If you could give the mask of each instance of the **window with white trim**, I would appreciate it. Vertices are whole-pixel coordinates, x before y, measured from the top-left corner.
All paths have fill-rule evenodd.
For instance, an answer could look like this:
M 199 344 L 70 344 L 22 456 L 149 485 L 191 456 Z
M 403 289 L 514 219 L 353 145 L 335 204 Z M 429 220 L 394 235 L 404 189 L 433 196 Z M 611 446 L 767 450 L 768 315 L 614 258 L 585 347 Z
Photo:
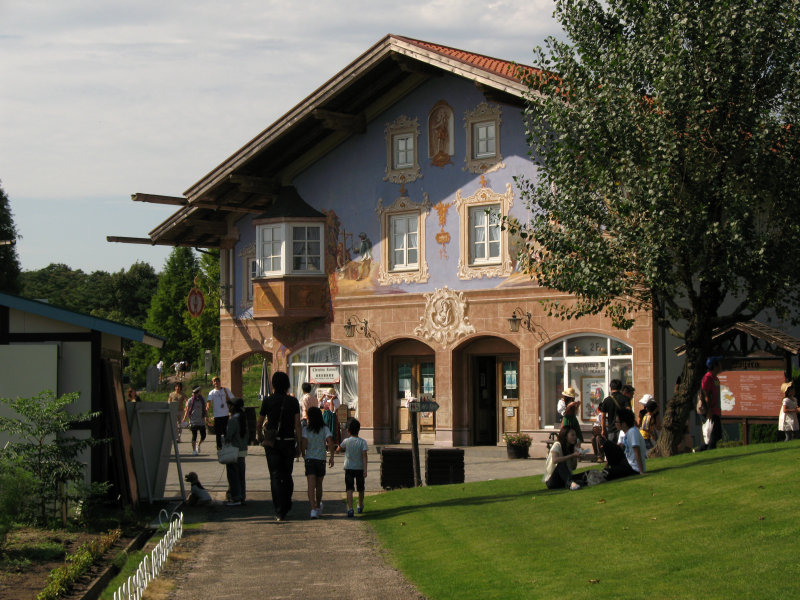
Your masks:
M 258 234 L 256 277 L 283 275 L 313 275 L 324 274 L 324 260 L 323 256 L 324 236 L 323 223 L 295 223 L 279 222 L 256 225 Z
M 292 272 L 319 272 L 321 269 L 321 242 L 322 234 L 320 226 L 292 226 Z
M 473 110 L 465 112 L 464 120 L 466 132 L 467 142 L 464 170 L 474 173 L 481 173 L 485 172 L 502 161 L 500 133 L 501 119 L 501 110 L 499 106 L 482 102 Z
M 279 273 L 283 271 L 282 257 L 283 241 L 283 224 L 277 224 L 275 225 L 265 225 L 259 227 L 259 235 L 261 242 L 261 262 L 264 274 Z
M 500 262 L 501 252 L 501 235 L 500 204 L 473 206 L 469 210 L 470 248 L 470 264 L 495 264 Z
M 248 303 L 251 303 L 253 300 L 253 280 L 259 276 L 258 264 L 258 260 L 254 258 L 247 259 L 248 267 L 248 274 L 246 290 L 246 298 Z
M 390 215 L 391 241 L 391 254 L 390 267 L 392 271 L 417 269 L 419 264 L 418 229 L 419 213 L 408 214 Z
M 482 158 L 494 157 L 496 154 L 495 122 L 482 122 L 473 125 L 473 158 L 479 159 Z
M 414 163 L 414 136 L 410 133 L 393 135 L 393 167 L 396 169 L 404 169 L 413 167 Z

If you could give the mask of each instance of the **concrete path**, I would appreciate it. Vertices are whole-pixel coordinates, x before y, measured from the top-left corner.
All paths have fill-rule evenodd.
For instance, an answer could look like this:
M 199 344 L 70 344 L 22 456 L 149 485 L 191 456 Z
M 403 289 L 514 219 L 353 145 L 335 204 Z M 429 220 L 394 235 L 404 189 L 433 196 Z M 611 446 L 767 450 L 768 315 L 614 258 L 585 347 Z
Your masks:
M 268 490 L 266 461 L 261 448 L 251 446 L 247 461 L 247 504 L 241 507 L 226 507 L 222 504 L 227 486 L 224 466 L 217 463 L 213 439 L 206 441 L 201 456 L 181 456 L 183 474 L 193 470 L 218 503 L 210 508 L 183 507 L 189 521 L 195 518 L 207 519 L 201 532 L 192 531 L 186 542 L 191 554 L 172 577 L 173 588 L 168 597 L 177 600 L 262 598 L 266 599 L 309 598 L 316 600 L 349 598 L 362 599 L 402 600 L 423 598 L 403 576 L 388 563 L 370 527 L 359 518 L 345 518 L 343 456 L 337 456 L 336 464 L 325 477 L 324 512 L 322 519 L 310 520 L 303 462 L 295 462 L 293 508 L 286 522 L 274 521 L 271 500 Z M 544 465 L 542 460 L 508 460 L 505 448 L 487 447 L 465 448 L 465 480 L 474 481 L 542 474 Z M 367 489 L 367 495 L 380 493 L 380 456 L 371 448 Z M 166 496 L 179 496 L 180 490 L 174 458 L 168 474 Z M 190 444 L 182 442 L 179 451 L 190 454 Z

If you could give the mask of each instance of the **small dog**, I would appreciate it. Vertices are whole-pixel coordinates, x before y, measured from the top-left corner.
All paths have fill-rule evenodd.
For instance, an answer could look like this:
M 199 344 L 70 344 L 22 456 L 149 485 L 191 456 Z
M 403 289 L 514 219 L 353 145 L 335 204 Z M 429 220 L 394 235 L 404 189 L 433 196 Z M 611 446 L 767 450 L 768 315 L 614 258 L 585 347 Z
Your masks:
M 212 503 L 212 499 L 210 494 L 201 484 L 196 473 L 194 472 L 189 472 L 184 478 L 186 482 L 191 485 L 191 491 L 187 499 L 187 504 L 191 506 L 200 505 L 207 505 Z

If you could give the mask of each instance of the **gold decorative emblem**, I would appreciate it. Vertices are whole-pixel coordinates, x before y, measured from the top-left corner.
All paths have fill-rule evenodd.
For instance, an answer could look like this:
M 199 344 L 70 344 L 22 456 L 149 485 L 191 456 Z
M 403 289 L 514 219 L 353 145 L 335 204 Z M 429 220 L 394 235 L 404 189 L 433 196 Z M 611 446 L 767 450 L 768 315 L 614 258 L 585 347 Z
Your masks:
M 463 293 L 452 290 L 445 286 L 430 293 L 425 294 L 426 302 L 424 314 L 420 319 L 420 323 L 415 329 L 414 333 L 427 340 L 435 340 L 446 348 L 453 342 L 458 339 L 475 332 L 475 328 L 470 322 L 466 314 L 467 305 Z

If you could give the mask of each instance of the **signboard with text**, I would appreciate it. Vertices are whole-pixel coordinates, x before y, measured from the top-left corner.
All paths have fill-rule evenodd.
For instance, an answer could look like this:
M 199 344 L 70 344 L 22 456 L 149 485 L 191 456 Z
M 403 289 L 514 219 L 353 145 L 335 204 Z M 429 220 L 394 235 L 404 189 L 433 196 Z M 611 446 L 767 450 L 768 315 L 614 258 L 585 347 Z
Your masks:
M 315 384 L 332 384 L 339 383 L 340 379 L 340 367 L 337 365 L 322 365 L 318 366 L 309 366 L 309 375 L 310 383 Z
M 721 407 L 722 417 L 777 417 L 781 406 L 782 396 L 780 386 L 785 382 L 784 371 L 724 371 L 719 376 L 721 387 Z

